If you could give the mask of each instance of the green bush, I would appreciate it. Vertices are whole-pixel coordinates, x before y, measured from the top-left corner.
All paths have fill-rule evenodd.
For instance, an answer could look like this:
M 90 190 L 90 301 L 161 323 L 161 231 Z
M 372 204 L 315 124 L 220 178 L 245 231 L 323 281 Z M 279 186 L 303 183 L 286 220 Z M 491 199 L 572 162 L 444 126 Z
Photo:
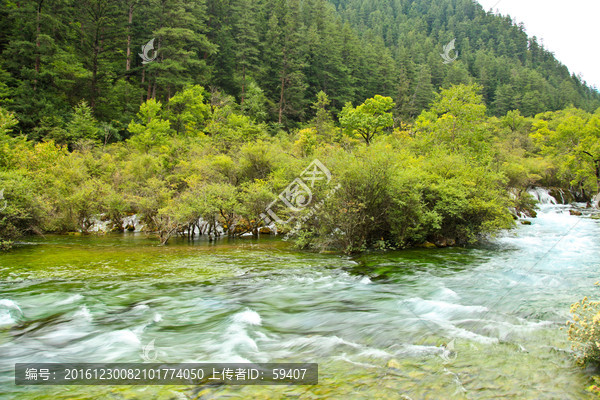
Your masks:
M 348 252 L 356 252 L 372 247 L 401 248 L 430 241 L 445 245 L 464 244 L 471 243 L 484 235 L 512 226 L 512 219 L 508 211 L 509 200 L 502 188 L 503 176 L 485 170 L 457 155 L 439 152 L 431 160 L 416 156 L 408 151 L 393 149 L 390 144 L 379 142 L 350 153 L 340 150 L 321 160 L 331 169 L 334 180 L 328 187 L 317 190 L 313 204 L 327 196 L 327 190 L 339 183 L 339 188 L 311 217 L 304 228 L 301 243 L 302 247 L 325 248 L 336 248 Z
M 36 233 L 40 232 L 40 227 L 44 212 L 40 203 L 36 195 L 36 188 L 33 181 L 24 176 L 17 171 L 3 172 L 0 172 L 0 190 L 2 194 L 0 201 L 0 241 L 3 242 L 16 239 L 26 234 Z M 4 246 L 9 247 L 7 242 Z

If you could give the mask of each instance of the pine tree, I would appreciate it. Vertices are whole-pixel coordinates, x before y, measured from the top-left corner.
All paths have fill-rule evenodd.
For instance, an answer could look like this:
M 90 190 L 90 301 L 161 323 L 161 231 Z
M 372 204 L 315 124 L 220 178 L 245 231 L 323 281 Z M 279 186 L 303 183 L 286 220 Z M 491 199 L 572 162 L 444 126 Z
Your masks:
M 233 10 L 234 20 L 233 29 L 236 45 L 235 51 L 236 59 L 237 76 L 241 83 L 240 106 L 244 104 L 247 86 L 249 77 L 253 77 L 259 68 L 259 63 L 260 45 L 257 27 L 258 20 L 257 19 L 255 2 L 251 0 L 238 0 L 234 5 Z
M 431 74 L 427 65 L 421 65 L 415 81 L 414 83 L 414 87 L 410 102 L 408 107 L 408 111 L 411 117 L 415 117 L 420 111 L 428 107 L 434 97 L 434 88 L 431 82 Z
M 119 42 L 119 38 L 123 37 L 122 31 L 125 26 L 121 22 L 117 0 L 83 0 L 77 3 L 79 20 L 81 28 L 81 37 L 80 50 L 85 60 L 84 64 L 91 74 L 89 92 L 89 103 L 91 108 L 95 109 L 104 87 L 109 84 L 108 79 L 111 73 L 110 63 L 115 61 Z
M 264 72 L 269 76 L 276 76 L 278 81 L 276 86 L 271 83 L 271 87 L 275 86 L 277 94 L 277 122 L 282 125 L 284 118 L 301 119 L 304 112 L 306 83 L 303 71 L 306 59 L 305 46 L 305 28 L 300 19 L 300 5 L 298 0 L 283 2 L 278 2 L 269 20 L 266 36 L 266 47 L 265 55 L 269 60 L 270 67 Z

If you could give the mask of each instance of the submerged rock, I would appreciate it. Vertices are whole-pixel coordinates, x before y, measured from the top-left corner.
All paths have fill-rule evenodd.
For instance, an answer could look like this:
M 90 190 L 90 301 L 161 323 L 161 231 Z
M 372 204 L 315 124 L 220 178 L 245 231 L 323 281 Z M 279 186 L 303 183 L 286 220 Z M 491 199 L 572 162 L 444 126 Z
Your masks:
M 436 239 L 434 245 L 435 243 L 436 247 L 446 247 L 448 246 L 446 238 L 438 238 L 440 239 Z
M 532 225 L 532 222 L 528 220 L 522 220 L 521 223 L 523 225 Z

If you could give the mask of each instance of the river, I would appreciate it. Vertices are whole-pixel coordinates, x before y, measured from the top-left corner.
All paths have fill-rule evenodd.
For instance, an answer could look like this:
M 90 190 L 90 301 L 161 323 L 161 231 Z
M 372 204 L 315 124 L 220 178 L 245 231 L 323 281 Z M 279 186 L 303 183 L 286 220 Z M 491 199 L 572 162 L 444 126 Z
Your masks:
M 568 214 L 568 206 L 545 205 L 530 225 L 521 225 L 478 247 L 374 252 L 355 257 L 299 252 L 279 239 L 202 241 L 175 240 L 164 248 L 142 234 L 95 236 L 52 236 L 33 238 L 0 257 L 0 399 L 214 399 L 344 398 L 353 399 L 480 399 L 503 398 L 534 399 L 588 399 L 585 389 L 590 383 L 588 375 L 574 364 L 564 328 L 570 305 L 586 295 L 595 297 L 600 259 L 600 221 Z M 154 346 L 157 362 L 319 362 L 319 384 L 315 386 L 150 386 L 14 386 L 14 364 L 18 362 L 141 362 L 150 342 Z

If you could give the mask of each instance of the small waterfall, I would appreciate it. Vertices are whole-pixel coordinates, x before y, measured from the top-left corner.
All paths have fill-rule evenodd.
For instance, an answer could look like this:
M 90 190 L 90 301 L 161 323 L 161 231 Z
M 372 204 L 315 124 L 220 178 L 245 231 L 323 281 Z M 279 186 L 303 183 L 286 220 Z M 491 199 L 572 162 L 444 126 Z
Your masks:
M 88 220 L 91 222 L 91 225 L 87 232 L 107 232 L 109 229 L 110 221 L 106 220 L 102 220 L 105 214 L 100 214 L 92 217 Z
M 600 197 L 600 193 L 599 193 L 592 197 L 591 203 L 592 207 L 597 208 L 599 207 Z
M 88 231 L 89 232 L 103 233 L 110 232 L 113 226 L 113 222 L 109 220 L 104 218 L 106 214 L 99 214 L 89 218 L 92 224 Z M 124 230 L 131 230 L 135 232 L 141 232 L 144 226 L 141 222 L 137 214 L 133 215 L 127 216 L 122 219 L 122 224 L 121 228 Z
M 564 193 L 563 189 L 559 189 L 561 188 L 557 189 L 559 196 L 560 194 L 561 200 L 560 204 L 568 204 L 565 200 Z
M 535 198 L 540 204 L 547 205 L 554 205 L 558 204 L 557 200 L 552 196 L 549 193 L 548 189 L 543 188 L 539 187 L 535 187 L 527 190 L 527 192 Z
M 136 232 L 141 232 L 143 228 L 144 227 L 139 218 L 137 214 L 135 214 L 130 216 L 126 216 L 123 220 L 122 227 L 123 229 L 127 229 L 133 227 L 133 231 Z

